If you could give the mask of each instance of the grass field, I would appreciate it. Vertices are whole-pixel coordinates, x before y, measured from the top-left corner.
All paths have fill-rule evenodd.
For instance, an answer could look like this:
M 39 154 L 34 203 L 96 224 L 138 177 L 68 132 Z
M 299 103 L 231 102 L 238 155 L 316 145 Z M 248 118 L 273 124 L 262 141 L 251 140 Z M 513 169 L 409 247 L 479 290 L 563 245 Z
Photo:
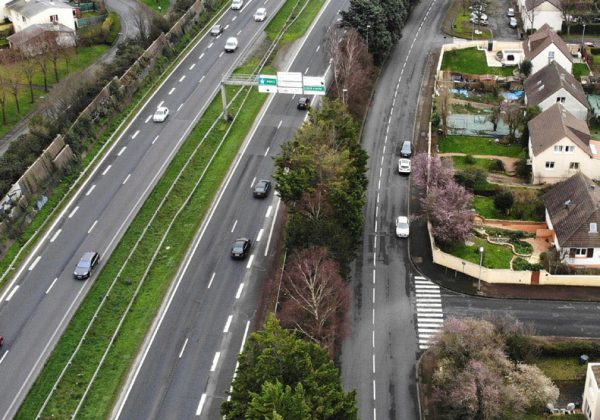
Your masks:
M 480 259 L 479 248 L 484 247 L 483 266 L 489 268 L 509 269 L 511 260 L 513 255 L 511 248 L 507 246 L 503 246 L 489 243 L 483 239 L 476 237 L 472 237 L 468 239 L 475 243 L 471 247 L 463 244 L 454 244 L 448 248 L 442 249 L 446 252 L 457 257 L 474 263 L 479 265 Z
M 581 76 L 586 76 L 590 74 L 590 70 L 587 64 L 585 63 L 574 63 L 573 66 L 573 75 L 576 79 L 580 79 Z
M 496 144 L 492 138 L 471 136 L 451 135 L 444 138 L 438 138 L 438 144 L 440 153 L 463 153 L 473 155 L 489 155 L 496 156 L 519 157 L 523 151 L 519 145 L 508 145 Z
M 485 53 L 474 48 L 469 48 L 465 49 L 455 50 L 445 52 L 442 63 L 441 70 L 450 70 L 463 73 L 472 74 L 490 74 L 504 76 L 508 76 L 512 75 L 513 67 L 488 67 L 486 62 Z

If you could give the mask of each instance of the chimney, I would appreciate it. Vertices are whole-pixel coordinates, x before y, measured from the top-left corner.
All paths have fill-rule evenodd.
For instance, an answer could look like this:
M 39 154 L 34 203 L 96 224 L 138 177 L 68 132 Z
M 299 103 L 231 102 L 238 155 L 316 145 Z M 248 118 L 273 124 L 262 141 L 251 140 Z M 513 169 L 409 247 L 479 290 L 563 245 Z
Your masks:
M 570 206 L 572 203 L 572 202 L 570 199 L 564 202 L 564 206 L 565 210 L 569 211 Z

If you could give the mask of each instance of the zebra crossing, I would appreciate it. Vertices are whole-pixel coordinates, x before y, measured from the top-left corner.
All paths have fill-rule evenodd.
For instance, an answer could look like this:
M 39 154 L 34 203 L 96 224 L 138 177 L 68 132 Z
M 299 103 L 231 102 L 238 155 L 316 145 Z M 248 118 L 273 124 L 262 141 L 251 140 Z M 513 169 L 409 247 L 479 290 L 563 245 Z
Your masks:
M 422 276 L 414 276 L 416 296 L 417 326 L 418 342 L 420 350 L 428 349 L 431 338 L 443 327 L 444 318 L 440 290 L 439 286 Z

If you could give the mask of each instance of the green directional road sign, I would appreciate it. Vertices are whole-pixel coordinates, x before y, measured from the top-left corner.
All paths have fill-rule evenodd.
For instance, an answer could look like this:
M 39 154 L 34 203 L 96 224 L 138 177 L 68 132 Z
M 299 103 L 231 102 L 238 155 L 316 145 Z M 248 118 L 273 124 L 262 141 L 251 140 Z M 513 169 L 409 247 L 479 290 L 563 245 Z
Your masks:
M 325 92 L 325 87 L 323 86 L 305 86 L 302 88 L 306 91 L 323 92 Z
M 303 94 L 308 95 L 326 95 L 326 90 L 325 81 L 323 77 L 305 76 L 303 78 Z
M 259 92 L 268 93 L 277 93 L 277 76 L 273 75 L 258 75 L 258 84 Z

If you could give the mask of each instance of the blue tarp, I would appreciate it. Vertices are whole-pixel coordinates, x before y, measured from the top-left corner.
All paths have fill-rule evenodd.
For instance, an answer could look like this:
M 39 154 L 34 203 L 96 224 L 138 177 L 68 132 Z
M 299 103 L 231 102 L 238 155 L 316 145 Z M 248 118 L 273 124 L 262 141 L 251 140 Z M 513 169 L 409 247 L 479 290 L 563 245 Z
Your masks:
M 455 88 L 451 89 L 451 91 L 452 93 L 461 95 L 465 97 L 469 97 L 469 93 L 467 89 L 458 89 Z
M 502 95 L 504 98 L 510 101 L 515 101 L 521 99 L 524 95 L 524 91 L 515 91 L 513 92 L 503 92 Z

